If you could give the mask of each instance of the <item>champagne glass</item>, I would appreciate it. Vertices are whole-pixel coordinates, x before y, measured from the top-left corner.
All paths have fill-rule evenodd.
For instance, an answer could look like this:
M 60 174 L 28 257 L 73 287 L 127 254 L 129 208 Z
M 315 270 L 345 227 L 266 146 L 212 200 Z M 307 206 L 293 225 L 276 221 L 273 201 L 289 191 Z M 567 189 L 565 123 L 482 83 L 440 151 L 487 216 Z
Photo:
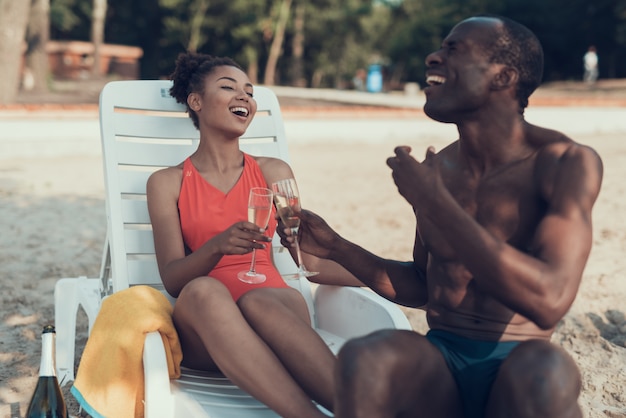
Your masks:
M 267 227 L 271 213 L 273 198 L 273 193 L 271 189 L 256 187 L 250 190 L 248 205 L 248 221 L 255 224 L 259 227 L 264 229 Z M 263 274 L 255 271 L 256 249 L 252 249 L 252 259 L 249 271 L 242 271 L 238 273 L 238 279 L 244 282 L 255 284 L 264 282 L 267 277 Z
M 276 205 L 278 213 L 282 221 L 291 231 L 291 233 L 294 237 L 298 266 L 298 273 L 291 275 L 285 275 L 284 278 L 310 277 L 319 273 L 317 272 L 311 272 L 306 269 L 302 261 L 302 256 L 297 236 L 300 224 L 300 219 L 295 215 L 294 210 L 300 210 L 300 197 L 295 179 L 291 178 L 278 181 L 272 184 L 272 189 L 274 193 L 274 201 Z

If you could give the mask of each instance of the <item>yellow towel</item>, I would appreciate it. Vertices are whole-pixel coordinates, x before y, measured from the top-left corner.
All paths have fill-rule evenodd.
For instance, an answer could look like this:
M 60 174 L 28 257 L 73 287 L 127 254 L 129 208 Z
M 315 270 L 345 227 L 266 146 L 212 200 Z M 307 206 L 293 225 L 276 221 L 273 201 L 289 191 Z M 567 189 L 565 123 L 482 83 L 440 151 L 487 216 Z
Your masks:
M 112 295 L 104 300 L 82 355 L 76 379 L 71 391 L 86 412 L 95 417 L 123 418 L 128 417 L 144 417 L 144 386 L 142 357 L 145 335 L 153 331 L 159 331 L 164 342 L 170 378 L 179 378 L 182 355 L 179 341 L 172 320 L 172 306 L 165 296 L 158 291 L 148 286 L 135 286 Z

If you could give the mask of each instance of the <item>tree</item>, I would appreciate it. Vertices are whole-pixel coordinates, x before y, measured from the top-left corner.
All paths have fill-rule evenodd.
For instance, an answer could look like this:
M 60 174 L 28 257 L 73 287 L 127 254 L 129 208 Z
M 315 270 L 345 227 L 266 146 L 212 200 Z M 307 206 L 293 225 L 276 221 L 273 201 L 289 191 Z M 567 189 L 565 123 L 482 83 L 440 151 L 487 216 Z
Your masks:
M 26 30 L 30 8 L 30 1 L 0 0 L 0 58 L 0 95 L 0 104 L 7 104 L 15 102 L 19 90 L 22 64 L 22 55 L 24 51 L 24 43 Z
M 212 0 L 164 0 L 160 3 L 163 8 L 167 10 L 168 14 L 163 21 L 168 36 L 180 43 L 186 51 L 193 52 L 198 52 L 210 38 L 210 33 L 206 28 L 216 21 L 216 15 L 209 12 Z
M 197 52 L 199 47 L 205 42 L 203 35 L 202 26 L 208 9 L 210 5 L 209 0 L 197 0 L 191 4 L 191 15 L 189 32 L 189 40 L 187 46 L 187 50 L 191 52 Z
M 167 75 L 173 68 L 176 55 L 180 50 L 180 45 L 173 51 L 164 45 L 165 41 L 163 34 L 163 14 L 167 10 L 160 6 L 159 0 L 130 1 L 126 0 L 108 0 L 106 17 L 104 38 L 109 43 L 135 46 L 140 47 L 143 51 L 140 68 L 140 77 L 146 79 L 155 79 Z M 62 0 L 54 0 L 55 4 Z
M 396 87 L 407 81 L 424 81 L 425 56 L 439 47 L 442 37 L 460 20 L 479 13 L 493 13 L 507 16 L 526 25 L 539 36 L 545 51 L 545 80 L 581 79 L 581 55 L 592 42 L 599 50 L 601 77 L 626 77 L 626 13 L 626 0 L 484 0 L 143 0 L 139 1 L 107 0 L 106 41 L 120 44 L 140 46 L 145 52 L 141 64 L 143 78 L 163 77 L 172 71 L 177 54 L 186 49 L 210 54 L 231 56 L 246 67 L 252 80 L 281 84 L 306 85 L 313 87 L 346 87 L 357 69 L 365 67 L 380 56 Z M 51 0 L 51 39 L 89 40 L 90 22 L 94 0 Z M 283 29 L 279 9 L 290 1 L 293 19 L 288 12 Z M 33 0 L 10 0 L 15 3 Z M 211 3 L 207 8 L 197 7 Z
M 57 40 L 71 39 L 89 41 L 91 24 L 93 13 L 93 0 L 53 0 L 50 4 L 50 38 Z
M 101 62 L 102 62 L 101 55 L 101 48 L 104 41 L 104 30 L 107 4 L 107 0 L 93 0 L 92 22 L 91 35 L 91 40 L 94 46 L 93 57 L 93 63 L 92 74 L 97 77 L 102 75 Z
M 275 76 L 277 63 L 279 58 L 282 53 L 282 50 L 286 27 L 289 19 L 292 0 L 281 0 L 278 16 L 276 20 L 276 23 L 272 38 L 272 43 L 270 49 L 265 71 L 264 84 L 267 85 L 275 85 Z
M 305 22 L 306 5 L 303 0 L 299 0 L 296 5 L 294 20 L 294 33 L 292 43 L 292 48 L 293 62 L 291 66 L 291 72 L 290 77 L 292 85 L 299 87 L 306 87 L 307 84 L 304 71 L 304 59 L 305 37 L 305 30 L 304 32 Z
M 319 0 L 315 2 L 308 2 L 307 17 L 305 22 L 306 40 L 305 60 L 311 87 L 330 87 L 345 88 L 358 68 L 367 65 L 373 52 L 371 39 L 379 37 L 379 33 L 366 34 L 363 29 L 363 19 L 371 15 L 374 11 L 371 0 Z
M 241 49 L 239 53 L 232 51 L 228 53 L 231 55 L 247 69 L 248 76 L 253 84 L 258 84 L 260 75 L 261 61 L 264 56 L 265 46 L 264 31 L 266 20 L 264 16 L 268 15 L 270 9 L 266 0 L 240 0 L 231 2 L 227 10 L 232 13 L 233 21 L 230 23 L 233 28 L 230 33 L 232 41 L 234 41 L 233 48 Z
M 28 22 L 26 37 L 26 42 L 27 46 L 25 60 L 25 67 L 24 71 L 28 71 L 32 78 L 32 84 L 31 89 L 38 92 L 44 92 L 48 91 L 49 62 L 46 48 L 50 35 L 50 21 L 49 17 L 50 11 L 50 4 L 49 0 L 32 0 Z

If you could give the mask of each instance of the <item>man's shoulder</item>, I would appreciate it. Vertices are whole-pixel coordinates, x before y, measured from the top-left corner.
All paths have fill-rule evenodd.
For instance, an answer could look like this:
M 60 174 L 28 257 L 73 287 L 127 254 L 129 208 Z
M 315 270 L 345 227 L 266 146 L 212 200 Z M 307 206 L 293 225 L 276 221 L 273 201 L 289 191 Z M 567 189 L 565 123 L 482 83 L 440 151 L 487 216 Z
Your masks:
M 569 150 L 588 149 L 592 151 L 590 147 L 579 143 L 562 132 L 555 130 L 534 125 L 530 125 L 530 129 L 528 129 L 526 139 L 529 145 L 537 149 L 537 155 L 548 155 L 560 157 Z
M 588 158 L 600 158 L 598 153 L 591 146 L 577 142 L 561 132 L 545 129 L 547 133 L 543 140 L 537 141 L 538 155 L 550 155 L 554 157 L 560 158 L 577 155 L 584 156 Z
M 551 142 L 540 148 L 536 155 L 535 164 L 535 178 L 542 183 L 547 182 L 552 185 L 556 181 L 571 184 L 573 179 L 580 179 L 579 185 L 586 180 L 598 179 L 597 188 L 602 177 L 603 169 L 603 163 L 598 153 L 590 146 L 576 142 L 564 136 L 564 140 Z

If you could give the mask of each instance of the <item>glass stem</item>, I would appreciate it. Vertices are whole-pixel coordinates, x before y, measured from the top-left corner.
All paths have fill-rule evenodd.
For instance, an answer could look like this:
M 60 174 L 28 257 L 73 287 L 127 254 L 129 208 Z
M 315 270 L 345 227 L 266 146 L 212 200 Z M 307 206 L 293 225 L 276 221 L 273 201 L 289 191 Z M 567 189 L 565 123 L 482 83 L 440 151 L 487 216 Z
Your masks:
M 254 247 L 252 251 L 252 256 L 250 269 L 249 274 L 254 274 L 256 273 L 255 268 L 256 254 L 256 250 Z
M 300 272 L 304 271 L 304 268 L 302 260 L 302 256 L 299 244 L 298 237 L 298 229 L 296 228 L 292 228 L 292 233 L 295 239 L 295 243 L 296 251 L 297 256 L 298 268 Z

